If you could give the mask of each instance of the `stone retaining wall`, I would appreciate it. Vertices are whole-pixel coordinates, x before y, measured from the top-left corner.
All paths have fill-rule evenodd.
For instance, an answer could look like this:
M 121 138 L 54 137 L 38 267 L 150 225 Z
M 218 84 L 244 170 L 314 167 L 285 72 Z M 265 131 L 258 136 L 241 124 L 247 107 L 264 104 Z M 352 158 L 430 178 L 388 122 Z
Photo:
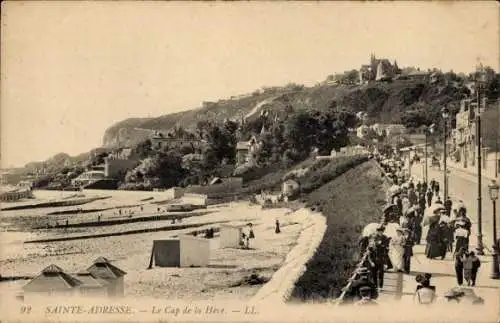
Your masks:
M 285 302 L 290 296 L 296 282 L 306 270 L 306 264 L 313 256 L 322 241 L 326 228 L 326 218 L 320 213 L 303 208 L 291 214 L 292 218 L 302 224 L 302 229 L 296 245 L 288 254 L 283 264 L 279 270 L 275 272 L 270 281 L 263 286 L 251 300 L 255 302 Z

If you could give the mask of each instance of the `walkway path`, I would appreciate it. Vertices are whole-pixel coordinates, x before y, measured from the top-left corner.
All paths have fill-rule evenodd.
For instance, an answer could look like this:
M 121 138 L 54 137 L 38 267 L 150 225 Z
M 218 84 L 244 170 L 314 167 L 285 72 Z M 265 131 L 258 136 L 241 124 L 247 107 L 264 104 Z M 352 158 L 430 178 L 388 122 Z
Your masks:
M 432 284 L 436 286 L 438 296 L 442 296 L 447 291 L 452 288 L 457 286 L 455 275 L 453 257 L 449 252 L 444 260 L 431 260 L 425 257 L 425 244 L 414 246 L 414 257 L 412 257 L 411 274 L 403 274 L 403 302 L 412 302 L 414 292 L 416 287 L 415 276 L 419 273 L 432 273 Z M 485 249 L 486 255 L 480 257 L 482 263 L 474 289 L 477 295 L 483 298 L 487 306 L 481 308 L 481 316 L 489 315 L 496 319 L 500 318 L 500 280 L 494 280 L 489 278 L 491 271 L 491 258 L 490 249 Z M 470 241 L 470 246 L 475 247 L 477 242 L 476 235 L 477 226 L 476 207 L 476 197 L 477 187 L 472 178 L 468 178 L 464 175 L 451 171 L 449 179 L 449 194 L 454 202 L 461 199 L 467 207 L 468 214 L 473 224 Z M 485 234 L 491 230 L 491 207 L 486 206 L 490 203 L 487 192 L 483 192 L 483 221 L 484 241 L 486 246 L 491 245 L 491 234 Z M 429 168 L 428 174 L 429 180 L 433 178 L 439 180 L 441 189 L 443 187 L 442 180 L 442 172 Z M 389 301 L 393 296 L 389 293 L 383 290 L 380 299 L 381 302 Z M 420 165 L 416 165 L 412 170 L 412 175 L 420 177 Z M 427 232 L 427 227 L 424 227 L 423 237 L 425 237 Z M 396 274 L 390 274 L 388 278 L 393 279 Z M 391 290 L 389 285 L 387 290 Z M 489 185 L 486 181 L 485 186 Z

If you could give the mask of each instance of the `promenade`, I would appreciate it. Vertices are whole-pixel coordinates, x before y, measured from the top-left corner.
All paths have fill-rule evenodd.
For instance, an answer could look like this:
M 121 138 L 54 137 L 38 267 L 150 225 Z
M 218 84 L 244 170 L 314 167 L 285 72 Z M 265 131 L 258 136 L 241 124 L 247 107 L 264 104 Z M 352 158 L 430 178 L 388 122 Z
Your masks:
M 449 252 L 444 260 L 436 259 L 432 260 L 425 257 L 425 239 L 428 227 L 423 227 L 422 244 L 414 246 L 414 254 L 412 261 L 410 274 L 403 274 L 403 294 L 401 302 L 412 302 L 416 286 L 415 276 L 420 273 L 432 273 L 431 283 L 436 286 L 437 294 L 441 303 L 445 301 L 442 297 L 444 293 L 457 285 L 455 274 L 453 254 Z M 500 280 L 494 280 L 489 277 L 491 272 L 492 218 L 492 208 L 487 189 L 489 182 L 483 178 L 483 239 L 485 247 L 485 256 L 479 256 L 482 263 L 474 289 L 475 293 L 484 299 L 486 306 L 481 307 L 481 317 L 490 317 L 498 321 L 500 317 Z M 471 175 L 455 171 L 451 169 L 449 175 L 449 194 L 455 204 L 461 199 L 467 208 L 468 214 L 473 224 L 471 232 L 470 245 L 473 250 L 477 244 L 477 183 Z M 389 285 L 381 292 L 380 302 L 389 302 L 393 297 L 394 289 L 392 282 L 397 274 L 387 274 Z M 443 172 L 429 167 L 428 172 L 429 181 L 433 178 L 440 182 L 441 194 L 443 187 Z M 412 167 L 412 176 L 422 179 L 422 167 L 419 163 Z

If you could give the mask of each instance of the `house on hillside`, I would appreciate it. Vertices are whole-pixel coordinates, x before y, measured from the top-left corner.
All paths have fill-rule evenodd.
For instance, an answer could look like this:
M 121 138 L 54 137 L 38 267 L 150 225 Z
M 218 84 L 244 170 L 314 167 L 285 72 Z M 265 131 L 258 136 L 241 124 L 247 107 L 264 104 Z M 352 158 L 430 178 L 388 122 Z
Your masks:
M 386 124 L 376 123 L 371 126 L 372 130 L 379 136 L 383 136 L 385 133 L 386 137 L 388 137 L 397 135 L 406 134 L 407 130 L 405 126 L 401 124 Z
M 86 271 L 75 274 L 68 274 L 59 266 L 52 264 L 42 270 L 40 274 L 34 278 L 23 287 L 23 294 L 24 301 L 39 299 L 50 297 L 65 297 L 63 298 L 84 296 L 89 297 L 95 296 L 118 297 L 124 295 L 124 280 L 125 272 L 112 264 L 104 257 L 99 257 L 94 262 Z
M 116 152 L 110 154 L 103 159 L 105 160 L 104 167 L 104 173 L 106 178 L 113 178 L 119 175 L 120 173 L 125 172 L 136 167 L 140 163 L 140 159 L 132 148 L 123 148 Z
M 237 165 L 241 165 L 252 161 L 253 155 L 258 148 L 260 144 L 260 143 L 256 136 L 252 136 L 250 140 L 248 141 L 241 141 L 237 143 L 236 148 L 236 159 Z
M 372 73 L 371 66 L 369 65 L 362 65 L 359 71 L 359 84 L 365 84 L 369 82 L 372 78 Z
M 298 191 L 300 187 L 299 183 L 296 181 L 291 179 L 287 179 L 289 180 L 284 181 L 282 185 L 282 194 L 285 196 L 290 197 L 296 194 Z
M 404 75 L 405 78 L 410 80 L 417 81 L 429 81 L 430 79 L 431 73 L 426 71 L 421 71 L 417 70 Z

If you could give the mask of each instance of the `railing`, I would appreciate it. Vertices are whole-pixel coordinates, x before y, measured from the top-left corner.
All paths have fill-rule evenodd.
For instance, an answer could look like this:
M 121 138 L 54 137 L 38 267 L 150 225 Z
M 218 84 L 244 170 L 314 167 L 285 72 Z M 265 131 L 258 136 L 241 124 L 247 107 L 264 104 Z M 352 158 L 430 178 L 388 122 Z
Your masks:
M 366 260 L 370 252 L 370 251 L 367 247 L 367 249 L 364 253 L 360 261 L 356 267 L 353 274 L 352 275 L 349 279 L 347 284 L 342 290 L 342 292 L 340 296 L 335 301 L 337 306 L 341 304 L 344 300 L 345 296 L 351 287 L 355 279 L 358 274 L 358 270 L 362 267 Z
M 347 293 L 351 287 L 355 279 L 358 274 L 358 271 L 363 265 L 365 263 L 370 252 L 371 251 L 367 248 L 364 253 L 360 261 L 356 267 L 353 274 L 352 275 L 349 279 L 346 286 L 342 289 L 342 292 L 340 296 L 336 300 L 336 306 L 340 305 L 343 301 Z M 381 167 L 378 161 L 377 162 L 377 166 L 378 164 L 380 169 L 384 174 L 384 175 L 386 174 L 385 170 Z M 388 183 L 387 177 L 385 176 L 384 177 L 384 178 L 387 182 Z

